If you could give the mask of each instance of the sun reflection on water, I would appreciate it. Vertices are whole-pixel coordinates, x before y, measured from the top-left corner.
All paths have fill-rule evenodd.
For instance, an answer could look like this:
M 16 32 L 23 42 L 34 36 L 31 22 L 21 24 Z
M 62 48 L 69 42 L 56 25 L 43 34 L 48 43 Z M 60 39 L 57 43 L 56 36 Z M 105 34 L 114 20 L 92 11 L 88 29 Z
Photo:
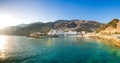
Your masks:
M 5 59 L 6 55 L 5 54 L 5 50 L 6 46 L 5 48 L 6 41 L 6 37 L 4 36 L 0 36 L 0 59 Z

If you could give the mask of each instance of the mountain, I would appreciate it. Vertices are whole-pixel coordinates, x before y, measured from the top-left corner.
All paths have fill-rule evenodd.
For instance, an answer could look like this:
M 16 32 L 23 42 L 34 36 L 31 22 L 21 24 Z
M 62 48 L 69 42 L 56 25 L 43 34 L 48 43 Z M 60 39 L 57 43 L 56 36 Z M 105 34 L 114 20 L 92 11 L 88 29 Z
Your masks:
M 92 21 L 78 20 L 68 20 L 70 21 L 66 20 L 68 21 L 61 20 L 57 20 L 56 22 L 55 20 L 54 28 L 75 28 L 77 32 L 78 30 L 78 32 L 83 31 L 92 32 L 96 30 L 96 29 L 102 24 L 96 21 Z
M 0 29 L 0 34 L 15 35 L 27 35 L 34 32 L 42 32 L 48 34 L 46 33 L 52 29 L 62 29 L 69 28 L 67 29 L 73 28 L 77 31 L 79 32 L 82 31 L 92 32 L 96 30 L 96 29 L 102 24 L 96 21 L 92 21 L 80 20 L 57 20 L 54 22 L 46 22 L 48 23 L 37 22 L 29 24 L 21 24 L 17 26 L 13 26 L 5 28 L 1 30 Z
M 17 25 L 17 27 L 25 27 L 29 24 L 23 24 L 25 23 Z
M 120 34 L 120 20 L 116 19 L 113 19 L 113 20 L 109 22 L 106 24 L 101 25 L 97 30 L 96 32 L 102 34 Z

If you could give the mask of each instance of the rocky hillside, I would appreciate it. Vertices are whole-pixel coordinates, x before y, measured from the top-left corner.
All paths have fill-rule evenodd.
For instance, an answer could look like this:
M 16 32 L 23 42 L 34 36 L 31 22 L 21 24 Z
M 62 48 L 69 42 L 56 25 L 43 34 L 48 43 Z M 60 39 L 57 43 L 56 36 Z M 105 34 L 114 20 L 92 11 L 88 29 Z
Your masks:
M 96 21 L 92 21 L 78 20 L 71 20 L 67 21 L 61 20 L 57 20 L 56 22 L 55 20 L 54 28 L 75 28 L 76 30 L 76 31 L 80 32 L 81 31 L 85 31 L 92 32 L 96 30 L 96 29 L 102 24 Z
M 97 30 L 97 33 L 104 34 L 120 34 L 120 20 L 116 19 L 113 19 L 113 20 L 106 24 L 101 25 Z
M 102 24 L 96 21 L 92 21 L 80 20 L 58 20 L 54 22 L 43 23 L 41 22 L 37 22 L 29 24 L 21 24 L 17 26 L 13 26 L 5 28 L 1 30 L 0 29 L 0 34 L 15 35 L 27 35 L 34 32 L 42 32 L 47 33 L 49 30 L 54 29 L 62 29 L 69 28 L 73 28 L 77 31 L 79 32 L 82 31 L 92 32 L 96 30 L 96 29 Z

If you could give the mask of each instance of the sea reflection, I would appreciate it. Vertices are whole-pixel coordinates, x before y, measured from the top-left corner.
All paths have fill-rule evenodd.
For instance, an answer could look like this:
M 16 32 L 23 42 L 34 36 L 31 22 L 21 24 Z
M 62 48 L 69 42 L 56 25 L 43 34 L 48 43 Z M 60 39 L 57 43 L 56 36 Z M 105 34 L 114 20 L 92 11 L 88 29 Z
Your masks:
M 6 41 L 6 37 L 4 36 L 0 36 L 0 59 L 5 59 L 6 55 L 5 56 L 5 51 L 6 45 L 5 47 Z
M 50 38 L 49 38 L 46 43 L 46 46 L 49 47 L 50 47 L 52 43 Z

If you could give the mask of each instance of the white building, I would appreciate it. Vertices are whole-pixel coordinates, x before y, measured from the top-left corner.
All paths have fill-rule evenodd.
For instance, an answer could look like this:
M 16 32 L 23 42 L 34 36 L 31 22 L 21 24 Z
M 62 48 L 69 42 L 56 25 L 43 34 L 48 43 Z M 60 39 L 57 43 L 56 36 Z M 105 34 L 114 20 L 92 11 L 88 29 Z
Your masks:
M 66 30 L 62 30 L 52 29 L 54 30 L 50 30 L 48 33 L 48 35 L 53 35 L 66 36 L 74 36 L 72 35 L 76 36 L 74 35 L 79 35 L 81 34 L 76 31 L 70 30 L 71 29 Z
M 53 30 L 55 29 L 51 30 L 48 32 L 48 35 L 61 35 L 65 33 L 61 30 L 55 30 L 57 29 Z
M 64 35 L 66 35 L 64 36 L 71 35 L 79 34 L 75 31 L 70 30 L 66 32 L 64 32 Z

